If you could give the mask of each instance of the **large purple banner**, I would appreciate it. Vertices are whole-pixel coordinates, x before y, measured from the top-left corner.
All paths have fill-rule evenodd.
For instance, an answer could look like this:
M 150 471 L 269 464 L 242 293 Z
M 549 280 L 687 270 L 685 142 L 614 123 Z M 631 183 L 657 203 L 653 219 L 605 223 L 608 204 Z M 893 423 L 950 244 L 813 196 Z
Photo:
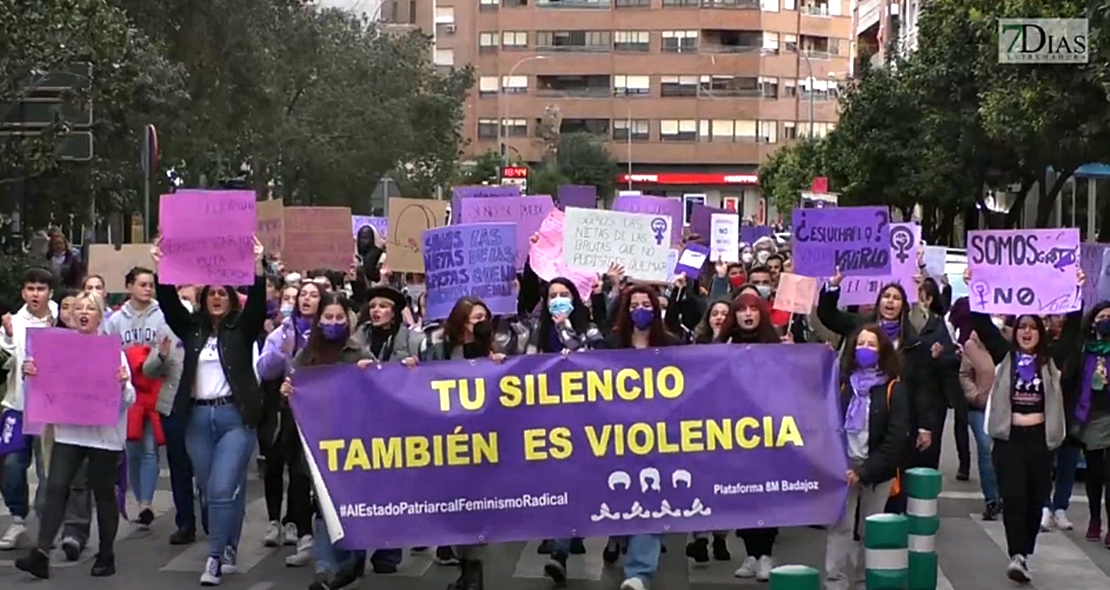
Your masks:
M 489 360 L 432 362 L 409 369 L 397 362 L 361 370 L 351 365 L 304 369 L 295 373 L 291 402 L 306 445 L 322 509 L 334 540 L 347 549 L 502 542 L 535 539 L 827 524 L 836 521 L 846 501 L 848 468 L 840 416 L 835 352 L 823 345 L 731 345 L 721 344 L 642 351 L 626 350 L 514 357 L 498 365 Z M 751 376 L 772 366 L 777 367 L 774 388 Z

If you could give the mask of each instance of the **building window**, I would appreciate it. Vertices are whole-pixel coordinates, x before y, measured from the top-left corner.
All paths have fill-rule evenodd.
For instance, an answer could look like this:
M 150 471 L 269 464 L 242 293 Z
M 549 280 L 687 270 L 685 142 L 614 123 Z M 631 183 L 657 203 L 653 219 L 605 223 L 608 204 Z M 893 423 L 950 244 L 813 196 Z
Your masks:
M 805 78 L 798 80 L 798 84 L 801 88 L 801 97 L 808 100 L 812 95 L 813 100 L 819 101 L 832 100 L 836 100 L 839 96 L 837 81 Z
M 434 58 L 433 56 L 434 65 L 439 66 L 454 66 L 454 56 L 453 49 L 441 49 L 437 48 L 434 52 Z
M 650 32 L 646 31 L 615 31 L 613 37 L 614 41 L 613 48 L 616 51 L 639 52 L 646 52 L 650 50 Z
M 609 8 L 610 4 L 609 0 L 536 0 L 535 6 L 543 8 L 574 8 L 578 9 L 589 8 Z
M 479 5 L 480 10 L 496 10 L 499 6 L 499 0 L 480 0 Z
M 810 134 L 810 122 L 798 122 L 797 125 L 797 137 L 815 137 L 820 138 L 824 137 L 835 128 L 835 124 L 826 122 L 815 122 L 813 125 L 814 134 Z
M 502 76 L 501 83 L 502 92 L 508 94 L 524 94 L 528 92 L 528 77 L 523 75 L 516 75 L 512 76 Z
M 615 4 L 617 8 L 650 8 L 651 4 L 651 0 L 616 0 Z
M 480 118 L 478 121 L 478 135 L 479 139 L 496 139 L 498 133 L 497 128 L 497 120 L 490 118 Z
M 792 140 L 797 139 L 798 135 L 796 122 L 790 121 L 783 121 L 782 124 L 783 124 L 782 135 L 784 140 Z
M 766 98 L 778 98 L 778 89 L 779 79 L 776 77 L 759 77 L 758 82 L 759 96 Z
M 782 42 L 784 50 L 788 52 L 797 52 L 798 46 L 797 36 L 793 34 L 785 34 L 785 32 L 782 36 Z
M 661 49 L 665 52 L 696 52 L 698 47 L 698 42 L 699 32 L 696 30 L 686 30 L 682 31 L 662 31 L 662 44 Z
M 797 93 L 796 84 L 797 84 L 796 80 L 792 79 L 784 79 L 783 82 L 783 86 L 782 97 L 789 98 L 796 97 Z
M 696 141 L 698 134 L 698 121 L 693 119 L 671 120 L 660 120 L 660 141 Z
M 746 77 L 726 75 L 700 75 L 698 94 L 703 96 L 718 97 L 754 97 L 760 94 L 757 77 Z
M 779 0 L 761 0 L 761 10 L 769 12 L 779 12 Z
M 553 51 L 610 51 L 612 35 L 610 31 L 539 31 L 535 33 L 537 49 Z
M 481 76 L 479 79 L 479 96 L 484 97 L 495 96 L 499 90 L 498 76 Z
M 699 137 L 701 141 L 724 142 L 739 142 L 754 143 L 756 139 L 757 122 L 753 120 L 699 120 Z
M 663 7 L 698 7 L 700 4 L 700 0 L 663 0 Z
M 765 54 L 779 54 L 779 34 L 774 32 L 764 32 L 763 37 L 762 52 Z
M 613 96 L 649 96 L 651 91 L 650 84 L 650 76 L 644 75 L 614 75 L 613 80 Z
M 758 143 L 773 144 L 777 143 L 778 121 L 758 121 L 757 139 Z
M 481 32 L 479 35 L 479 53 L 490 53 L 498 51 L 498 33 L 494 32 Z
M 507 118 L 502 120 L 503 127 L 502 132 L 504 137 L 528 137 L 528 127 L 527 120 L 522 118 Z
M 661 77 L 660 95 L 663 97 L 690 97 L 697 96 L 698 92 L 698 76 L 692 75 L 681 76 L 673 75 L 665 75 Z
M 632 141 L 650 141 L 650 121 L 646 119 L 614 119 L 612 122 L 612 138 L 616 141 L 627 141 L 631 138 Z M 631 128 L 631 134 L 628 132 Z
M 528 0 L 503 0 L 503 5 L 507 7 L 520 7 L 528 5 Z
M 830 7 L 828 1 L 816 0 L 803 0 L 802 11 L 805 14 L 817 16 L 830 16 Z M 832 0 L 834 3 L 840 0 Z
M 803 54 L 812 59 L 828 59 L 832 53 L 830 46 L 835 43 L 835 40 L 825 37 L 819 37 L 806 35 L 802 35 L 800 44 Z
M 701 0 L 701 7 L 706 8 L 731 9 L 760 9 L 760 0 Z
M 409 24 L 415 24 L 417 15 L 417 4 L 415 0 L 410 0 L 409 9 Z
M 502 39 L 502 46 L 507 49 L 515 49 L 526 48 L 528 45 L 528 33 L 525 31 L 503 31 L 501 35 Z
M 796 10 L 796 0 L 782 0 L 782 6 L 783 10 Z
M 455 22 L 454 15 L 454 7 L 439 7 L 437 6 L 435 10 L 435 24 L 452 24 Z

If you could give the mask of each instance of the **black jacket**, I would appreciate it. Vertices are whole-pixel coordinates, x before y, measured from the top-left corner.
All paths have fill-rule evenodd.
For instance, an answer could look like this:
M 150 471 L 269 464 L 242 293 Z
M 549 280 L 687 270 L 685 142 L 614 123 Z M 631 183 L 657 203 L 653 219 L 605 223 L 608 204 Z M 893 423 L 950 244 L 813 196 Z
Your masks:
M 922 429 L 938 432 L 945 414 L 939 413 L 935 403 L 942 398 L 934 364 L 929 347 L 925 346 L 903 312 L 902 336 L 899 348 L 902 364 L 901 382 L 904 387 L 911 412 L 911 423 Z M 863 317 L 838 310 L 840 289 L 825 289 L 820 294 L 817 310 L 818 319 L 828 329 L 845 339 L 863 324 L 878 321 L 873 317 Z
M 253 350 L 266 318 L 266 283 L 264 275 L 258 275 L 248 291 L 247 302 L 241 310 L 231 312 L 223 318 L 217 336 L 218 350 L 225 377 L 230 387 L 234 404 L 240 412 L 245 427 L 256 428 L 262 418 L 262 391 L 254 370 Z M 184 345 L 185 353 L 182 376 L 174 401 L 174 414 L 187 418 L 193 407 L 192 401 L 198 366 L 199 353 L 214 330 L 204 310 L 191 313 L 183 306 L 174 286 L 159 283 L 156 276 L 156 296 L 168 326 Z M 238 297 L 233 291 L 229 296 Z
M 905 388 L 902 382 L 898 381 L 894 385 L 888 410 L 887 395 L 888 383 L 877 385 L 870 389 L 870 406 L 868 420 L 868 457 L 856 471 L 862 485 L 875 485 L 895 478 L 897 470 L 902 464 L 907 450 L 911 426 L 911 416 Z M 841 416 L 845 414 L 853 395 L 852 388 L 846 378 L 841 382 L 840 397 Z

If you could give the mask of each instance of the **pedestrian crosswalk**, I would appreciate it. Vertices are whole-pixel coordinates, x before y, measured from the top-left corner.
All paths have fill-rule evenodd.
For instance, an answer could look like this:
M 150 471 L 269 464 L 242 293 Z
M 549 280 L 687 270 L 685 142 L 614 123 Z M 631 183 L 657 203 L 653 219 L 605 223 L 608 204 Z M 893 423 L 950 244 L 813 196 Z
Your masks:
M 976 513 L 963 517 L 944 517 L 937 544 L 941 559 L 937 590 L 1006 590 L 1009 586 L 1003 575 L 1007 559 L 1005 533 L 1001 521 L 983 522 Z M 1040 534 L 1033 562 L 1034 590 L 1084 590 L 1090 588 L 1110 588 L 1110 551 L 1101 544 L 1084 542 L 1081 531 L 1055 532 Z M 166 533 L 173 531 L 173 509 L 169 491 L 158 490 L 153 508 L 157 518 L 153 532 L 139 531 L 133 523 L 121 522 L 117 551 L 138 552 L 159 556 L 152 562 L 142 559 L 153 582 L 161 577 L 201 572 L 208 551 L 202 536 L 196 544 L 171 548 L 166 543 Z M 258 485 L 252 484 L 238 557 L 238 572 L 255 572 L 263 581 L 271 579 L 283 590 L 289 580 L 297 581 L 296 587 L 311 578 L 311 567 L 291 571 L 284 566 L 284 557 L 293 552 L 291 547 L 266 548 L 262 543 L 267 523 L 266 505 Z M 728 540 L 732 560 L 697 564 L 684 557 L 685 535 L 666 535 L 667 552 L 660 561 L 660 575 L 667 588 L 700 588 L 755 585 L 754 581 L 737 579 L 733 574 L 742 564 L 745 556 L 743 543 L 732 534 Z M 489 546 L 487 559 L 498 564 L 487 569 L 488 580 L 498 582 L 486 587 L 516 590 L 533 587 L 543 576 L 548 556 L 538 553 L 539 541 Z M 407 551 L 396 574 L 367 573 L 373 587 L 388 590 L 410 587 L 414 584 L 436 584 L 455 575 L 452 568 L 435 564 L 433 548 L 421 553 Z M 823 569 L 824 531 L 804 527 L 783 529 L 775 546 L 776 564 L 802 564 Z M 568 578 L 578 584 L 606 583 L 621 576 L 621 566 L 607 566 L 601 557 L 606 538 L 586 538 L 586 554 L 571 556 L 568 562 Z M 60 552 L 52 560 L 55 567 L 64 568 L 87 563 L 96 550 L 96 525 L 94 517 L 89 547 L 79 562 L 66 562 Z M 0 585 L 15 572 L 12 568 L 17 552 L 0 553 Z M 139 511 L 132 498 L 127 499 L 132 517 Z M 7 527 L 11 518 L 0 515 L 0 530 Z M 143 551 L 142 543 L 157 544 L 157 550 Z

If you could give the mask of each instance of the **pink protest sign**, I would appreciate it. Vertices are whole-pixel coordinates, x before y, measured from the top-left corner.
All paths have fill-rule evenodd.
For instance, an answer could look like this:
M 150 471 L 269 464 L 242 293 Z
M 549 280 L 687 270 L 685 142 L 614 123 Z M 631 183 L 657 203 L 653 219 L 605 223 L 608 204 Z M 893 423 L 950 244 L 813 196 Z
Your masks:
M 531 236 L 536 233 L 547 216 L 555 207 L 551 196 L 547 195 L 518 197 L 475 197 L 460 199 L 458 209 L 452 212 L 456 223 L 516 223 L 516 269 L 523 269 L 529 250 Z
M 567 266 L 563 256 L 563 242 L 565 215 L 562 210 L 553 209 L 543 221 L 537 233 L 538 240 L 530 246 L 529 265 L 539 278 L 548 281 L 557 277 L 568 278 L 575 286 L 581 298 L 586 299 L 590 297 L 594 286 L 599 279 L 595 273 L 574 271 Z
M 1077 273 L 1080 264 L 1078 228 L 1064 229 L 1037 229 L 970 231 L 968 239 L 968 264 L 972 274 L 968 297 L 972 312 L 994 314 L 1059 314 L 1079 310 L 1082 303 L 1082 290 L 1077 281 Z
M 28 344 L 37 374 L 24 380 L 28 388 L 25 404 L 25 424 L 60 424 L 90 426 L 113 426 L 119 423 L 121 416 L 121 384 L 118 377 L 121 364 L 121 341 L 119 335 L 85 335 L 67 329 L 35 329 L 27 331 Z
M 159 263 L 159 281 L 169 284 L 199 284 L 246 285 L 253 284 L 255 264 L 253 250 L 253 240 L 256 227 L 256 201 L 253 191 L 180 191 L 174 194 L 162 195 L 160 202 L 160 217 L 162 258 Z
M 918 289 L 915 275 L 919 275 L 918 257 L 921 229 L 916 223 L 895 223 L 890 225 L 889 236 L 889 258 L 892 272 L 888 275 L 876 276 L 846 276 L 841 283 L 840 305 L 871 305 L 876 302 L 882 289 L 889 284 L 897 282 L 904 288 L 909 303 L 916 303 L 918 299 Z

